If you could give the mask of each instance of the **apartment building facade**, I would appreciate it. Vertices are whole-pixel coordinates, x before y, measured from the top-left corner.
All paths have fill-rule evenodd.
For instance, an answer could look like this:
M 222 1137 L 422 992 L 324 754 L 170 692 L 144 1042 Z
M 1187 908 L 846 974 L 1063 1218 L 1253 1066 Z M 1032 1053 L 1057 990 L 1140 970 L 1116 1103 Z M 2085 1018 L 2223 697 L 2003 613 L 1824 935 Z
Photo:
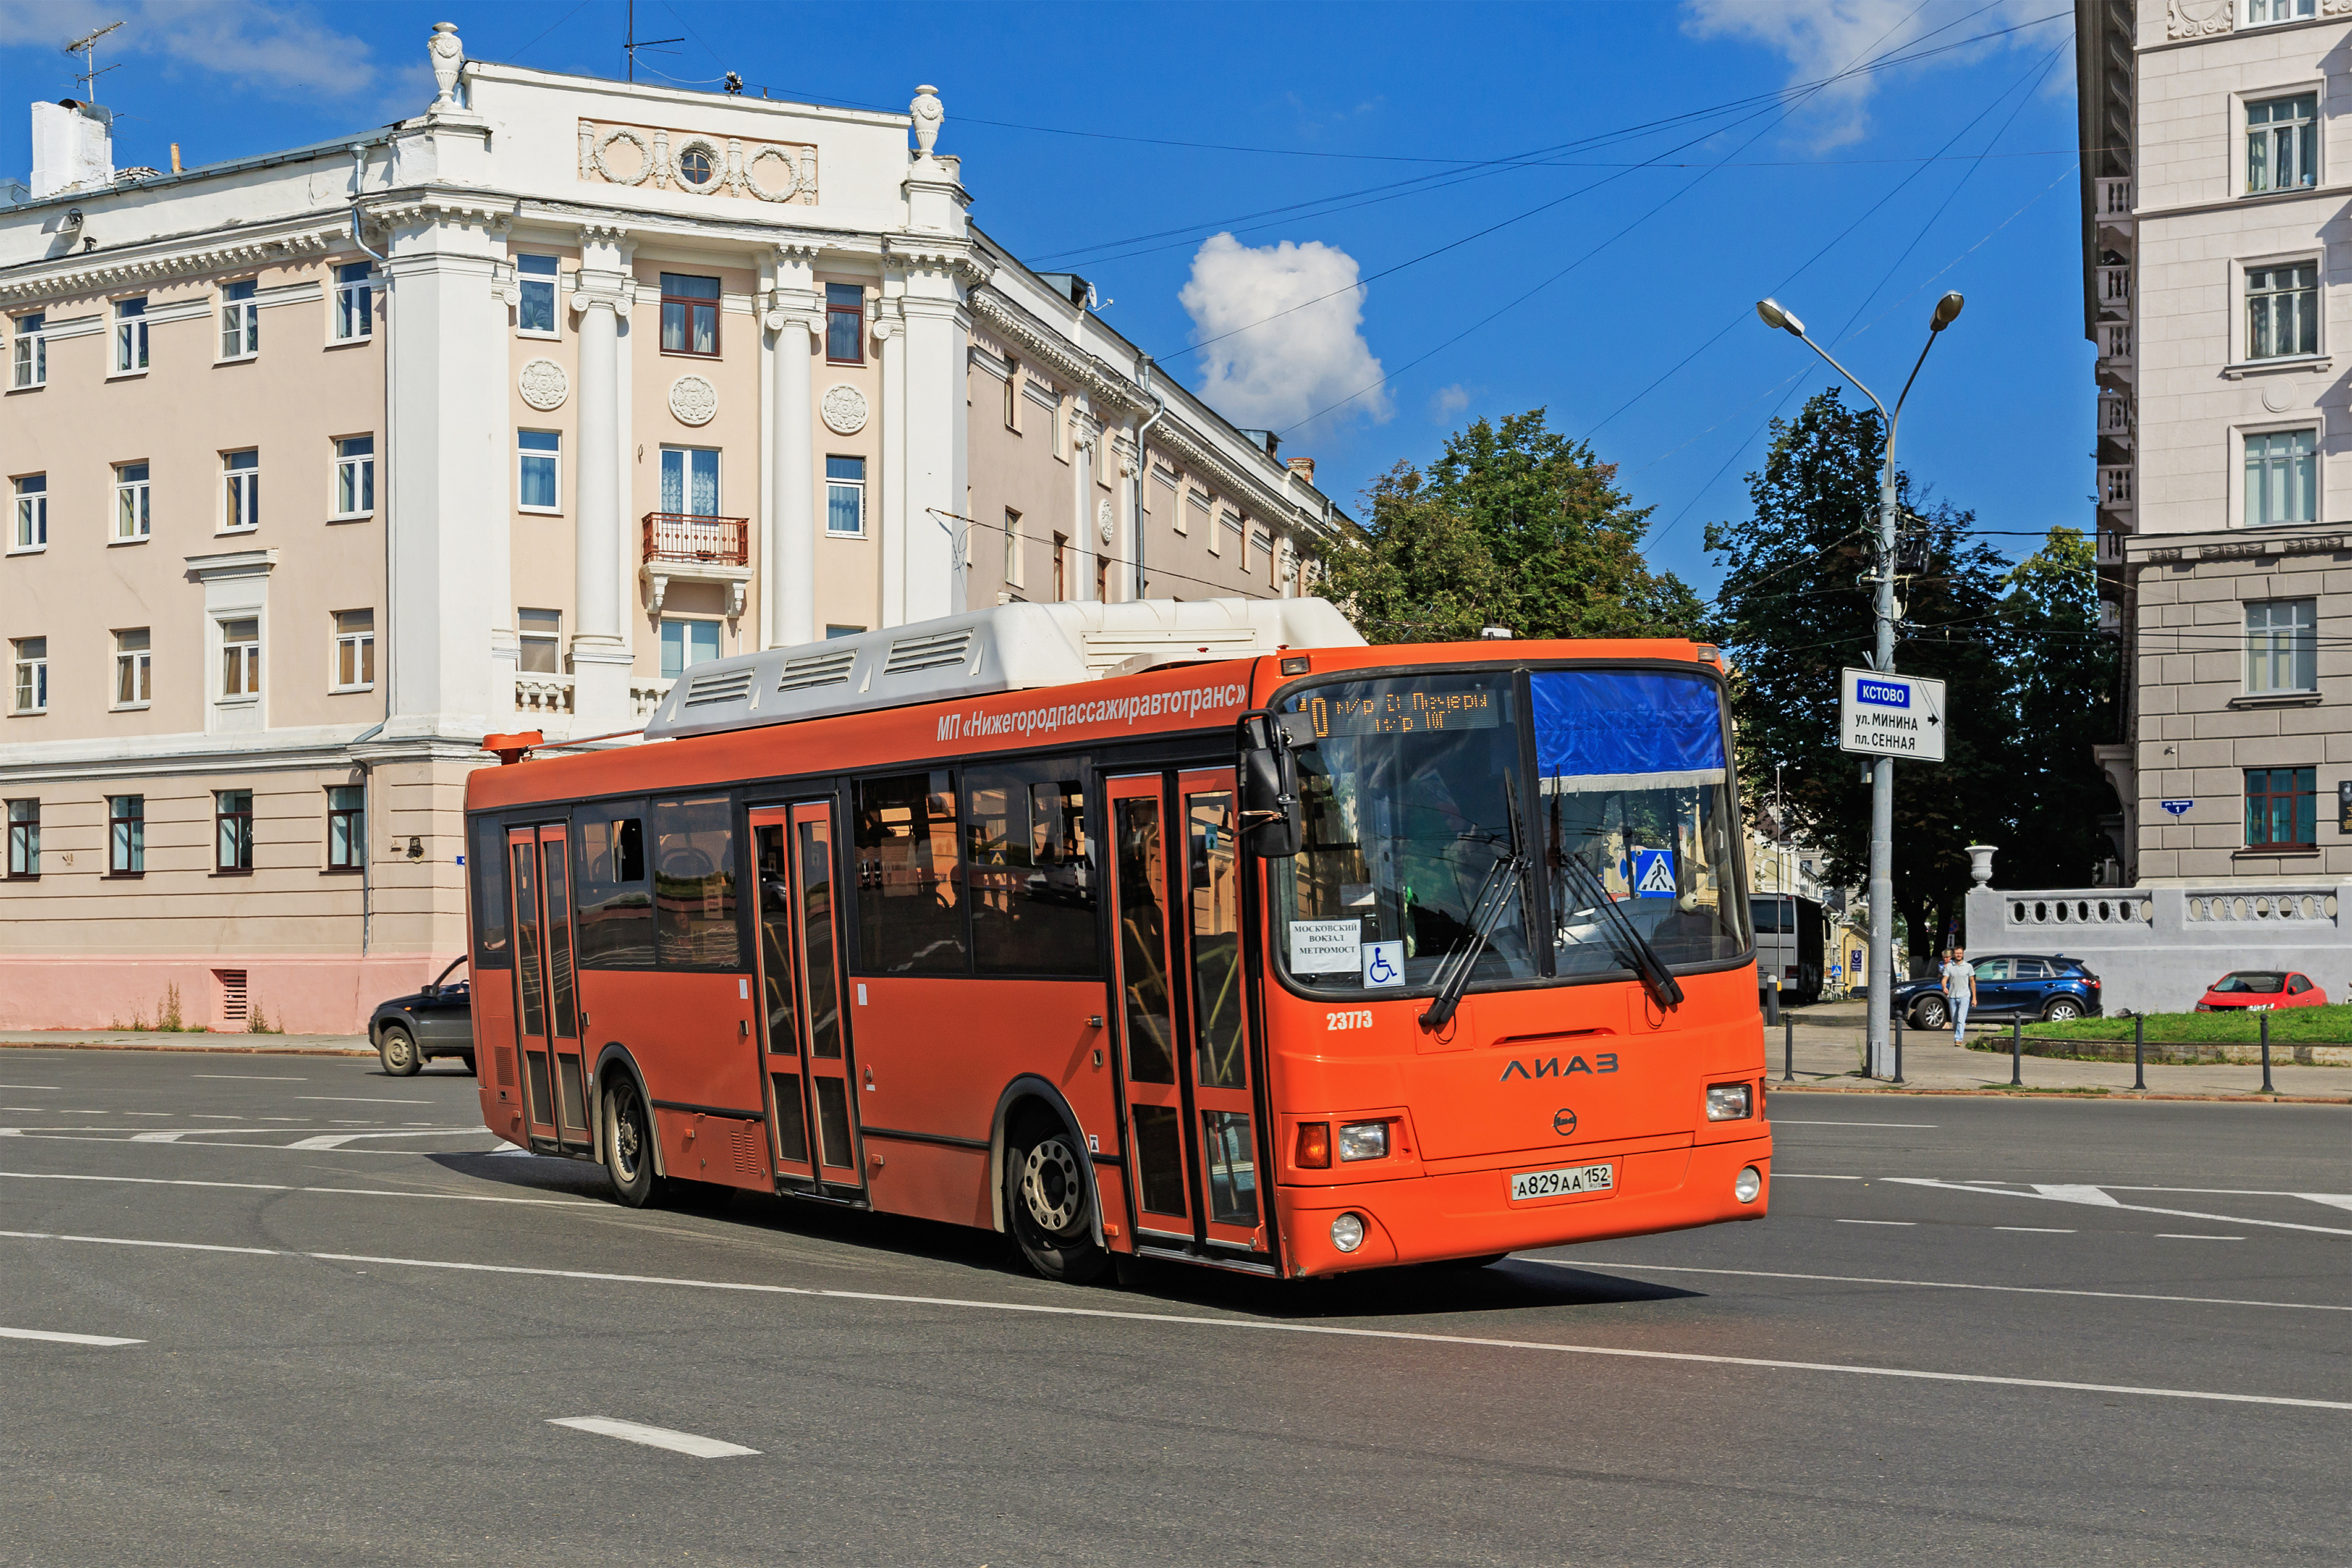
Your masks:
M 10 669 L 0 744 L 10 859 L 0 890 L 0 1027 L 100 1027 L 153 1019 L 173 987 L 187 1023 L 342 1030 L 463 952 L 462 788 L 485 734 L 538 728 L 555 743 L 623 744 L 675 679 L 699 661 L 1021 600 L 1297 595 L 1341 516 L 1267 437 L 1231 427 L 1102 322 L 1082 279 L 1034 274 L 971 224 L 960 161 L 936 152 L 943 106 L 927 87 L 902 115 L 691 93 L 471 62 L 446 23 L 428 41 L 436 97 L 418 117 L 334 142 L 173 173 L 112 169 L 103 110 L 37 104 L 32 199 L 0 209 L 0 477 L 11 493 L 0 614 Z

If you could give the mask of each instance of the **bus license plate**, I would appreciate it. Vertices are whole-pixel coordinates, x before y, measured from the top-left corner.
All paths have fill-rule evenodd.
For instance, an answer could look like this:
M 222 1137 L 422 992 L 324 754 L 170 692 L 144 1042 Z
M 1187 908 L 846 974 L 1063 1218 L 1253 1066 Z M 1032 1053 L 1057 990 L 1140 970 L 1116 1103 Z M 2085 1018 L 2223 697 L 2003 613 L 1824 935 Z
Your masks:
M 1610 1191 L 1613 1190 L 1613 1167 L 1608 1163 L 1590 1166 L 1517 1174 L 1510 1177 L 1510 1197 L 1513 1201 Z

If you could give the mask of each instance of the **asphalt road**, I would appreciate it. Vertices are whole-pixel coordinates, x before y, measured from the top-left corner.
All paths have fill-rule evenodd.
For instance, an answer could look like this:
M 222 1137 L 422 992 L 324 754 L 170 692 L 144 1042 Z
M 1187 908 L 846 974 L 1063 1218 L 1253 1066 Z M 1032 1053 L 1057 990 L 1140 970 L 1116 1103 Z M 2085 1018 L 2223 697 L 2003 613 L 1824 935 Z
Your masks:
M 1787 1095 L 1778 1103 L 1775 1210 L 1768 1221 L 1519 1257 L 1475 1274 L 1422 1271 L 1292 1286 L 1163 1268 L 1122 1289 L 1064 1290 L 1016 1272 L 996 1237 L 744 1197 L 658 1213 L 616 1207 L 593 1168 L 488 1149 L 468 1080 L 446 1068 L 402 1081 L 352 1060 L 1 1051 L 0 1075 L 0 1563 L 2347 1563 L 2340 1487 L 2352 1424 L 2352 1109 Z M 699 1454 L 614 1436 L 611 1422 L 656 1427 Z

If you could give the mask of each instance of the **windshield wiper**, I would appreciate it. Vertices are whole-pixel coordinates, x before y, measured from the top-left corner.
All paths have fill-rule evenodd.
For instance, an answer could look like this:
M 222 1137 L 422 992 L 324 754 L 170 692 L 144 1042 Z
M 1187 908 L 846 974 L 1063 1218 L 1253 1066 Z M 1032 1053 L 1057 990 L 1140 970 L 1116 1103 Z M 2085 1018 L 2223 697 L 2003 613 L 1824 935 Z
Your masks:
M 1496 858 L 1470 910 L 1468 937 L 1451 947 L 1441 960 L 1436 977 L 1436 991 L 1430 1007 L 1420 1018 L 1421 1026 L 1433 1030 L 1442 1028 L 1453 1018 L 1474 967 L 1528 867 L 1525 856 L 1516 852 Z
M 1573 853 L 1563 856 L 1564 863 L 1579 888 L 1579 896 L 1588 898 L 1611 929 L 1614 944 L 1628 959 L 1645 988 L 1663 1009 L 1677 1008 L 1685 998 L 1682 988 L 1660 956 L 1603 886 L 1595 873 Z

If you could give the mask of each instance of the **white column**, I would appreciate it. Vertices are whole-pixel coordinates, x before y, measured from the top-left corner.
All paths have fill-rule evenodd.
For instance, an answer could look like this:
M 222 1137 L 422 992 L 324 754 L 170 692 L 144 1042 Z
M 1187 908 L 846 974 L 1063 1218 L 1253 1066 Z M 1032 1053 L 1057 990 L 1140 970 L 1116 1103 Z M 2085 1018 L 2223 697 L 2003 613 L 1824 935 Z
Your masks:
M 806 247 L 779 246 L 776 289 L 765 322 L 777 332 L 772 363 L 772 536 L 768 548 L 768 595 L 773 607 L 775 643 L 788 646 L 818 640 L 815 598 L 816 539 L 812 414 L 812 359 L 817 302 L 811 280 L 814 251 Z
M 575 484 L 575 624 L 571 641 L 575 734 L 603 733 L 626 728 L 632 713 L 627 686 L 631 656 L 622 632 L 619 571 L 624 536 L 622 480 L 623 411 L 626 395 L 617 336 L 634 290 L 627 270 L 628 251 L 615 231 L 583 231 L 583 262 L 572 306 L 579 315 L 579 449 L 571 466 Z
M 957 613 L 967 607 L 958 545 L 967 543 L 969 489 L 967 382 L 969 324 L 953 276 L 942 266 L 927 262 L 919 272 L 910 272 L 902 306 L 905 342 L 899 408 L 900 470 L 905 474 L 903 587 L 906 620 L 918 621 Z
M 1088 416 L 1083 394 L 1072 414 L 1071 442 L 1076 517 L 1070 537 L 1076 547 L 1076 577 L 1071 598 L 1086 601 L 1095 598 L 1095 570 L 1099 548 L 1094 479 L 1094 464 L 1100 430 Z
M 908 590 L 908 532 L 910 518 L 919 515 L 909 506 L 907 324 L 896 315 L 899 300 L 886 296 L 880 308 L 887 313 L 873 324 L 873 333 L 880 342 L 882 404 L 881 517 L 881 624 L 894 626 L 932 612 L 910 611 Z

